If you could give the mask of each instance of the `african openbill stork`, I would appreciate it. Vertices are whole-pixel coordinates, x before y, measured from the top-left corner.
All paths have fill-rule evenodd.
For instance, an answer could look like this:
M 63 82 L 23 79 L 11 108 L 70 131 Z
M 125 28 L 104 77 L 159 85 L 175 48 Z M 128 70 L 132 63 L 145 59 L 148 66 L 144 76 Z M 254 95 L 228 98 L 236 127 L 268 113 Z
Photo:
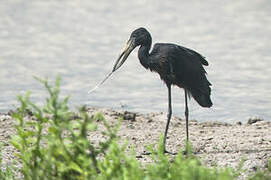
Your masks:
M 212 102 L 210 98 L 211 90 L 211 83 L 207 80 L 206 76 L 206 72 L 202 65 L 208 66 L 208 62 L 206 61 L 204 57 L 195 51 L 185 47 L 174 44 L 166 43 L 156 43 L 153 48 L 152 52 L 149 52 L 151 48 L 152 40 L 150 33 L 146 29 L 141 27 L 133 31 L 123 51 L 115 63 L 112 73 L 119 68 L 125 61 L 128 57 L 131 52 L 139 45 L 138 56 L 140 62 L 145 68 L 158 73 L 160 77 L 165 83 L 168 89 L 168 110 L 166 128 L 165 127 L 163 146 L 164 144 L 164 152 L 166 152 L 166 139 L 170 121 L 172 113 L 171 100 L 171 85 L 176 85 L 179 87 L 184 89 L 185 95 L 185 107 L 186 129 L 186 137 L 187 141 L 189 140 L 188 125 L 188 117 L 189 113 L 187 99 L 191 96 L 195 99 L 200 106 L 205 107 L 212 107 Z

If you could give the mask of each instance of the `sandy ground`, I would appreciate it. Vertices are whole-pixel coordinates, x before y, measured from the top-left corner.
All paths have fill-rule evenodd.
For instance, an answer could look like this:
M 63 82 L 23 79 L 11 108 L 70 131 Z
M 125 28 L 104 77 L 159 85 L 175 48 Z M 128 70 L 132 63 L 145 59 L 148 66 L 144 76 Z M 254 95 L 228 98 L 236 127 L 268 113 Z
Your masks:
M 244 124 L 239 123 L 235 124 L 229 124 L 217 122 L 204 122 L 190 121 L 189 125 L 190 139 L 194 152 L 206 165 L 211 166 L 216 165 L 219 167 L 229 166 L 234 168 L 238 166 L 242 158 L 246 159 L 243 168 L 247 170 L 240 179 L 244 179 L 249 174 L 253 172 L 258 168 L 263 169 L 267 167 L 267 163 L 271 156 L 271 122 L 265 121 L 261 121 L 251 122 Z M 166 121 L 166 113 L 153 113 L 145 114 L 123 111 L 118 111 L 110 109 L 96 108 L 88 108 L 89 114 L 95 114 L 98 112 L 102 112 L 107 120 L 111 123 L 115 123 L 121 114 L 124 118 L 119 130 L 119 135 L 122 141 L 127 139 L 129 143 L 128 147 L 134 147 L 138 159 L 143 162 L 149 162 L 151 158 L 147 155 L 140 155 L 146 151 L 146 146 L 150 144 L 157 144 L 160 137 L 164 132 Z M 167 150 L 171 152 L 178 152 L 179 149 L 185 147 L 185 120 L 178 117 L 172 117 L 168 133 L 167 144 Z M 5 145 L 2 150 L 4 164 L 11 162 L 13 158 L 14 149 L 8 142 L 9 138 L 15 133 L 13 126 L 15 121 L 7 114 L 0 114 L 0 140 Z M 95 133 L 90 135 L 92 139 L 96 139 L 97 141 L 103 138 L 100 133 Z

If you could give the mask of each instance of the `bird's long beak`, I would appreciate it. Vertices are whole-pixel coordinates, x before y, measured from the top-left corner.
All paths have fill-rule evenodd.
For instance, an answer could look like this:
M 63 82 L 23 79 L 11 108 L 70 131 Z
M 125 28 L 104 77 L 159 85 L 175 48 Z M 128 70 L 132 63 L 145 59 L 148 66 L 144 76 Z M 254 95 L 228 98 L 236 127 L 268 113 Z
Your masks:
M 131 52 L 132 52 L 135 47 L 135 40 L 134 38 L 130 38 L 123 49 L 117 60 L 114 65 L 112 72 L 113 72 L 120 68 L 125 61 L 128 57 Z

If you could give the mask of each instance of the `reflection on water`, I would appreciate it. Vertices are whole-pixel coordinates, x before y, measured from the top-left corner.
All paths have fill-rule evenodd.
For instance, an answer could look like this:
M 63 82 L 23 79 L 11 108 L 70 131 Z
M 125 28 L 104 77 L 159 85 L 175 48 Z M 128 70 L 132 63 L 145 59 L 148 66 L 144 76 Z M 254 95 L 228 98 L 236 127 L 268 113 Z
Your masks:
M 111 70 L 113 63 L 132 30 L 143 25 L 149 30 L 153 37 L 153 42 L 172 42 L 195 49 L 207 57 L 210 65 L 207 69 L 208 73 L 208 79 L 213 83 L 212 92 L 213 108 L 205 109 L 198 106 L 194 101 L 190 101 L 191 118 L 202 121 L 209 120 L 215 120 L 228 122 L 245 121 L 250 117 L 260 117 L 267 120 L 271 120 L 271 97 L 270 93 L 271 62 L 270 58 L 271 10 L 268 0 L 250 1 L 219 1 L 208 0 L 203 3 L 199 2 L 175 1 L 168 2 L 164 1 L 121 1 L 117 2 L 101 1 L 67 1 L 63 2 L 53 1 L 29 1 L 18 0 L 2 2 L 0 6 L 0 93 L 0 111 L 4 112 L 16 105 L 16 95 L 31 90 L 34 101 L 40 102 L 44 93 L 40 84 L 33 79 L 33 75 L 41 77 L 47 77 L 53 80 L 58 74 L 62 74 L 62 93 L 71 95 L 71 105 L 75 107 L 81 105 L 121 108 L 125 104 L 125 109 L 142 112 L 159 111 L 167 112 L 167 89 L 156 74 L 146 71 L 139 63 L 136 52 L 133 52 L 123 67 L 117 72 L 97 91 L 92 94 L 87 94 L 88 90 L 104 77 L 107 72 Z M 173 88 L 173 114 L 183 116 L 184 92 L 178 88 Z

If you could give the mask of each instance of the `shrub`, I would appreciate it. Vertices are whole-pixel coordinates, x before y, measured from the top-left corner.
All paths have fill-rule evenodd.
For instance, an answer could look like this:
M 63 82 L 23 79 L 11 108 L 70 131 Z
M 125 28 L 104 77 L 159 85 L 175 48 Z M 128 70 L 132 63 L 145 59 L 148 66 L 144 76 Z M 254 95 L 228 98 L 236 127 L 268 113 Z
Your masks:
M 270 158 L 267 165 L 267 169 L 265 171 L 257 170 L 255 174 L 253 176 L 253 173 L 249 179 L 252 180 L 270 180 L 271 178 L 271 160 Z
M 87 179 L 94 179 L 103 180 L 112 179 L 139 180 L 143 179 L 147 180 L 158 179 L 177 179 L 188 180 L 197 179 L 201 180 L 218 179 L 223 180 L 237 178 L 240 170 L 235 171 L 231 168 L 218 169 L 214 167 L 210 168 L 203 165 L 200 162 L 193 154 L 189 143 L 187 146 L 187 154 L 184 156 L 181 150 L 173 160 L 171 156 L 164 154 L 162 137 L 158 145 L 158 151 L 151 146 L 149 148 L 153 162 L 146 165 L 141 164 L 135 157 L 135 152 L 127 152 L 127 142 L 120 146 L 118 143 L 119 138 L 117 132 L 121 119 L 117 125 L 113 126 L 109 125 L 101 113 L 90 117 L 87 113 L 84 107 L 79 108 L 78 114 L 69 110 L 68 103 L 68 97 L 60 99 L 60 78 L 58 77 L 55 82 L 55 86 L 51 86 L 47 80 L 38 79 L 45 87 L 48 92 L 49 96 L 43 106 L 39 107 L 30 101 L 30 92 L 23 96 L 18 96 L 21 105 L 17 112 L 13 114 L 13 118 L 17 120 L 15 127 L 17 132 L 11 141 L 14 147 L 19 151 L 15 154 L 22 167 L 20 170 L 25 180 L 46 179 L 76 179 L 80 180 Z M 105 140 L 97 143 L 89 136 L 90 132 L 97 131 L 97 121 L 101 121 L 106 129 L 102 133 Z M 1 158 L 0 161 L 0 179 L 16 179 L 14 168 L 10 167 L 3 168 Z M 252 179 L 267 177 L 265 173 L 259 171 Z
M 95 117 L 89 117 L 84 107 L 80 108 L 78 115 L 70 111 L 67 104 L 68 102 L 68 97 L 67 97 L 60 101 L 59 94 L 60 79 L 58 76 L 54 87 L 50 86 L 47 80 L 38 80 L 43 83 L 49 94 L 49 96 L 46 100 L 45 105 L 41 108 L 34 104 L 29 99 L 29 92 L 24 97 L 20 96 L 18 98 L 21 104 L 18 112 L 13 114 L 13 118 L 17 119 L 18 123 L 15 127 L 17 131 L 17 135 L 12 138 L 11 142 L 15 148 L 20 152 L 16 154 L 22 164 L 22 168 L 21 171 L 25 179 L 89 179 L 97 177 L 100 173 L 101 165 L 98 158 L 105 156 L 115 143 L 117 137 L 116 135 L 117 127 L 112 128 L 108 125 L 103 117 L 99 114 Z M 95 121 L 99 118 L 103 122 L 106 128 L 103 134 L 107 139 L 103 142 L 99 142 L 99 144 L 95 144 L 90 140 L 88 138 L 88 132 L 92 131 L 96 131 L 97 127 Z M 26 114 L 29 114 L 30 111 L 33 116 L 32 118 L 26 118 Z

